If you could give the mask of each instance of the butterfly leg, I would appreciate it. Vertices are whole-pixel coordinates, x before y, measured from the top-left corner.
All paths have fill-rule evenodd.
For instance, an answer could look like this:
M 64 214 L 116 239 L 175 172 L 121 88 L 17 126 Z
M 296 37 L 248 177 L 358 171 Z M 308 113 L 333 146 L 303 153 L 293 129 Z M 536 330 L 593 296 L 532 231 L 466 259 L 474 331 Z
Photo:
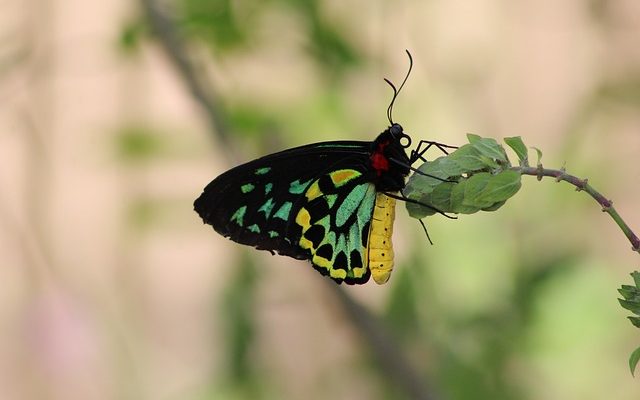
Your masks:
M 442 182 L 457 182 L 455 181 L 446 179 L 438 177 L 434 175 L 428 174 L 414 167 L 394 158 L 389 158 L 389 162 L 390 161 L 398 165 L 408 168 L 415 173 L 424 176 L 435 179 Z
M 401 191 L 399 195 L 388 192 L 383 192 L 386 196 L 402 201 L 419 205 L 427 208 L 432 210 L 437 213 L 442 215 L 447 218 L 452 219 L 457 219 L 457 216 L 451 216 L 440 210 L 436 208 L 431 205 L 406 197 Z
M 446 149 L 456 149 L 459 147 L 447 145 L 437 142 L 433 141 L 421 140 L 418 144 L 415 150 L 411 150 L 410 160 L 413 165 L 419 159 L 425 162 L 427 161 L 423 156 L 430 148 L 434 146 L 440 150 L 445 154 L 449 154 Z M 427 145 L 423 148 L 420 148 L 424 145 Z
M 422 219 L 418 219 L 418 220 L 422 227 L 425 233 L 430 244 L 433 245 L 433 243 L 431 239 L 425 224 Z

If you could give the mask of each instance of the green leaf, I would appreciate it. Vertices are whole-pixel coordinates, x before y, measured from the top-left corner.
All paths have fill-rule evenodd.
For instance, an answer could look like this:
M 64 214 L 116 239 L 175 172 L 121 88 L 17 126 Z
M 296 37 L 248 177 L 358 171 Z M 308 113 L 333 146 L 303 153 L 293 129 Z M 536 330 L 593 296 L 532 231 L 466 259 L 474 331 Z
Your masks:
M 521 186 L 521 176 L 519 172 L 508 170 L 505 166 L 511 166 L 503 147 L 492 138 L 483 138 L 477 135 L 467 134 L 470 143 L 462 146 L 452 153 L 420 166 L 420 171 L 433 176 L 431 177 L 414 174 L 410 177 L 404 192 L 409 198 L 433 207 L 443 212 L 467 214 L 472 214 L 479 211 L 495 211 L 505 204 L 506 200 L 518 192 Z M 436 213 L 432 210 L 420 205 L 407 203 L 406 207 L 410 215 L 415 218 L 423 218 Z M 527 150 L 520 138 L 509 138 L 508 142 L 519 152 L 519 156 L 526 160 Z M 453 182 L 442 182 L 441 179 L 445 179 Z
M 456 184 L 452 191 L 451 196 L 451 212 L 455 213 L 466 214 L 472 214 L 479 211 L 481 207 L 465 204 L 465 194 L 468 181 L 469 180 L 465 180 L 457 184 Z
M 531 147 L 536 151 L 537 157 L 537 165 L 541 165 L 542 151 L 539 149 L 535 147 Z
M 618 300 L 622 307 L 632 312 L 637 315 L 640 315 L 640 303 L 636 301 L 632 301 L 628 300 L 618 299 Z
M 639 347 L 632 353 L 629 359 L 629 365 L 632 375 L 634 375 L 637 365 L 640 360 L 640 347 Z
M 422 172 L 431 176 L 426 176 L 419 174 L 414 174 L 416 189 L 419 193 L 429 193 L 437 186 L 442 183 L 443 178 L 445 180 L 449 178 L 449 171 L 447 171 L 447 165 L 451 166 L 452 162 L 444 162 L 439 158 L 432 162 L 425 163 L 418 169 Z
M 622 285 L 618 291 L 625 299 L 618 299 L 622 307 L 632 312 L 637 315 L 640 315 L 640 272 L 634 270 L 631 274 L 637 286 L 626 285 Z M 631 322 L 635 325 L 634 321 Z
M 494 204 L 494 201 L 483 199 L 480 197 L 491 179 L 491 173 L 483 172 L 472 176 L 466 181 L 466 185 L 464 193 L 463 205 L 471 206 L 479 208 L 489 207 Z
M 504 138 L 505 143 L 515 152 L 518 157 L 520 166 L 528 166 L 528 150 L 520 136 L 515 137 L 510 137 Z
M 467 134 L 467 137 L 471 145 L 476 149 L 483 155 L 495 160 L 503 162 L 508 162 L 506 155 L 502 147 L 498 144 L 496 140 L 491 138 L 483 138 L 477 135 Z
M 626 285 L 622 285 L 620 289 L 618 289 L 618 292 L 623 296 L 625 300 L 631 300 L 638 296 L 639 301 L 640 299 L 640 291 L 634 286 Z
M 464 172 L 468 172 L 462 167 L 455 160 L 448 156 L 444 156 L 438 158 L 434 161 L 423 164 L 424 168 L 420 167 L 421 171 L 440 178 L 447 179 L 454 176 L 458 176 Z
M 418 219 L 421 219 L 435 214 L 436 212 L 427 207 L 422 206 L 414 203 L 406 202 L 405 206 L 410 217 Z M 422 201 L 423 203 L 428 204 L 426 201 Z
M 482 138 L 481 136 L 474 134 L 469 133 L 466 135 L 469 142 L 469 143 L 473 145 L 475 143 L 479 142 Z
M 451 194 L 453 189 L 455 185 L 454 183 L 442 183 L 435 188 L 429 197 L 431 198 L 429 204 L 434 206 L 437 209 L 444 212 L 452 212 L 451 207 Z
M 640 292 L 640 273 L 639 271 L 635 271 L 631 273 L 632 278 L 633 277 L 636 287 Z
M 521 188 L 521 177 L 520 173 L 511 170 L 507 170 L 491 176 L 490 177 L 485 187 L 477 197 L 477 203 L 489 203 L 493 204 L 504 201 L 513 196 Z
M 443 212 L 458 213 L 461 206 L 453 204 L 453 200 L 452 191 L 457 189 L 460 185 L 464 186 L 464 182 L 461 183 L 442 183 L 434 188 L 433 192 L 420 196 L 416 196 L 413 194 L 409 194 L 408 197 L 421 202 Z M 406 203 L 406 207 L 408 212 L 411 217 L 420 219 L 437 213 L 437 211 L 431 208 L 412 203 Z M 457 203 L 461 203 L 459 199 Z
M 499 168 L 500 167 L 497 161 L 496 161 L 492 158 L 485 155 L 481 155 L 480 158 L 483 162 L 488 168 L 490 170 L 495 170 Z
M 627 317 L 630 321 L 635 327 L 640 328 L 640 318 L 636 317 L 628 316 L 630 317 Z
M 430 193 L 438 186 L 444 182 L 441 180 L 447 180 L 453 177 L 456 179 L 463 171 L 456 162 L 446 157 L 441 157 L 433 161 L 426 162 L 419 167 L 419 171 L 432 176 L 425 176 L 417 173 L 412 175 L 407 183 L 404 193 L 410 198 L 424 202 L 425 201 L 420 198 Z
M 490 212 L 495 211 L 502 207 L 505 203 L 506 205 L 506 201 L 500 201 L 489 207 L 484 208 L 480 209 L 483 211 Z
M 470 144 L 465 144 L 455 151 L 448 156 L 447 158 L 454 161 L 463 172 L 472 172 L 484 169 L 488 166 L 481 157 L 481 153 L 475 148 Z

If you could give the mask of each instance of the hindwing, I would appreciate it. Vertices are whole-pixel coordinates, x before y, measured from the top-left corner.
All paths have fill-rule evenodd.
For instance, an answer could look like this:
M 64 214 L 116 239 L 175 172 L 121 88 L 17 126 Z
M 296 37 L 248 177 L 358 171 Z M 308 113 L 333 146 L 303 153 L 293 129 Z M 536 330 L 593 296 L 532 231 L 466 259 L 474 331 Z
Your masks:
M 298 244 L 303 249 L 307 250 L 309 259 L 317 270 L 339 282 L 343 281 L 350 284 L 366 282 L 370 276 L 368 256 L 368 244 L 371 221 L 376 200 L 376 186 L 365 179 L 365 175 L 355 169 L 338 169 L 327 173 L 315 180 L 304 193 L 304 202 L 295 216 L 295 225 L 301 230 Z

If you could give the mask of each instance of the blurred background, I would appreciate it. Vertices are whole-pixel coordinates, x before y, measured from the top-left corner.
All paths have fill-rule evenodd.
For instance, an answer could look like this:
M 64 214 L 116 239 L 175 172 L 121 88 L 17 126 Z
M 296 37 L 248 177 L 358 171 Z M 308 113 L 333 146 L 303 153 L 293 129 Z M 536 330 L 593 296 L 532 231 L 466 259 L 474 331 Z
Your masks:
M 192 210 L 192 202 L 210 180 L 233 165 L 268 152 L 320 140 L 371 140 L 387 126 L 385 111 L 392 94 L 382 77 L 400 82 L 409 64 L 403 49 L 413 52 L 414 70 L 395 107 L 394 118 L 414 137 L 461 145 L 469 132 L 488 137 L 522 136 L 526 144 L 544 150 L 543 164 L 582 176 L 611 199 L 632 228 L 640 229 L 640 164 L 640 2 L 633 0 L 416 1 L 246 0 L 34 1 L 2 1 L 0 20 L 0 399 L 639 399 L 640 389 L 628 369 L 627 358 L 640 339 L 616 301 L 618 288 L 639 263 L 622 233 L 592 199 L 567 185 L 525 176 L 522 191 L 497 212 L 464 216 L 454 221 L 436 217 L 427 220 L 433 247 L 399 203 L 395 225 L 396 269 L 388 284 L 339 288 L 304 262 L 247 249 L 215 234 Z

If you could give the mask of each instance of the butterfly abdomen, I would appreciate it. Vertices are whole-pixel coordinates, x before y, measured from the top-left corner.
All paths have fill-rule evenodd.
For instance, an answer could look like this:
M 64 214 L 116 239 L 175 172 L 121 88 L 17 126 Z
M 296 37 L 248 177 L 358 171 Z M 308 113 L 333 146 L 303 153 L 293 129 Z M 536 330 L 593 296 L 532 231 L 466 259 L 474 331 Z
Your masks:
M 371 275 L 376 283 L 383 284 L 387 282 L 393 269 L 394 263 L 394 255 L 392 239 L 396 200 L 387 196 L 382 193 L 377 193 L 369 234 L 368 259 L 368 263 Z

